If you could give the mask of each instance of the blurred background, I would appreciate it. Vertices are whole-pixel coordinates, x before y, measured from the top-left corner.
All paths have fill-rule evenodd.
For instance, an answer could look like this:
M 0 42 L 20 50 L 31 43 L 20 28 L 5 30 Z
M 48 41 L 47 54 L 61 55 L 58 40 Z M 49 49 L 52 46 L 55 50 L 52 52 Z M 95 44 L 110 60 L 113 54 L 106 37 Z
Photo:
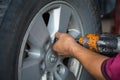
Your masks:
M 100 6 L 100 10 L 102 22 L 102 31 L 106 33 L 106 32 L 109 33 L 120 34 L 120 0 L 98 0 L 99 6 Z

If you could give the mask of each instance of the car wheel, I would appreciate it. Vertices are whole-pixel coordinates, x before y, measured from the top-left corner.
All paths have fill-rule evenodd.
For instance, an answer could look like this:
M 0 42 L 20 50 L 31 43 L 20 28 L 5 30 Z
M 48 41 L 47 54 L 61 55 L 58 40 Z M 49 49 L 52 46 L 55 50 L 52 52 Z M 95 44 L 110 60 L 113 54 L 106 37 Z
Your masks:
M 100 21 L 96 5 L 95 0 L 28 0 L 30 1 L 24 0 L 2 0 L 0 6 L 2 10 L 0 14 L 2 14 L 0 18 L 0 61 L 1 65 L 0 70 L 0 80 L 89 80 L 93 80 L 92 76 L 90 76 L 88 72 L 84 69 L 83 68 L 79 61 L 73 58 L 67 58 L 57 55 L 52 49 L 52 47 L 55 41 L 55 33 L 58 32 L 62 32 L 67 33 L 71 35 L 75 38 L 77 38 L 78 34 L 79 36 L 83 36 L 88 33 L 99 33 L 101 32 Z M 7 6 L 4 8 L 2 7 Z

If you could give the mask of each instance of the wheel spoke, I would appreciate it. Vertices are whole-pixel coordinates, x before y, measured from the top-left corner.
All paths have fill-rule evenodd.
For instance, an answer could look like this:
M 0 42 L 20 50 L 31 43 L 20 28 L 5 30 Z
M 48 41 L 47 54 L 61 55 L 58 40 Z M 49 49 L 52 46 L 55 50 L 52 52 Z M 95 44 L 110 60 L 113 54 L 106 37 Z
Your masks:
M 30 58 L 25 59 L 23 63 L 22 71 L 21 75 L 22 79 L 20 80 L 40 80 L 41 75 L 42 77 L 41 72 L 42 74 L 44 70 L 41 68 L 44 68 L 39 66 L 40 64 L 39 65 L 40 62 L 38 57 L 38 59 L 33 57 L 28 57 Z M 44 65 L 43 63 L 42 65 Z
M 79 68 L 81 67 L 79 61 L 74 58 L 70 58 L 68 62 L 68 68 L 71 69 L 69 70 L 75 74 L 73 75 L 76 75 L 77 76 Z
M 55 33 L 59 31 L 60 32 L 66 32 L 67 30 L 68 25 L 70 20 L 71 14 L 71 10 L 66 6 L 61 4 L 60 7 L 60 8 L 55 9 L 49 12 L 50 16 L 49 22 L 48 25 L 48 29 L 50 33 L 52 40 L 54 40 L 54 37 Z
M 55 73 L 55 80 L 76 80 L 75 76 L 74 75 L 65 65 L 61 64 L 57 66 L 57 71 Z
M 60 15 L 59 28 L 59 32 L 67 32 L 68 25 L 69 25 L 70 18 L 72 13 L 70 8 L 62 4 L 61 3 L 60 10 Z
M 54 37 L 56 32 L 58 32 L 59 28 L 59 24 L 60 14 L 60 8 L 58 8 L 49 12 L 50 16 L 49 23 L 48 22 L 48 27 L 47 27 L 49 31 L 52 41 L 54 41 Z
M 29 39 L 28 38 L 30 46 L 32 46 L 36 48 L 44 48 L 46 44 L 48 44 L 49 41 L 50 43 L 50 36 L 47 28 L 44 21 L 42 16 L 36 16 L 36 19 L 32 21 L 34 21 L 33 24 L 30 25 L 33 26 L 30 32 Z

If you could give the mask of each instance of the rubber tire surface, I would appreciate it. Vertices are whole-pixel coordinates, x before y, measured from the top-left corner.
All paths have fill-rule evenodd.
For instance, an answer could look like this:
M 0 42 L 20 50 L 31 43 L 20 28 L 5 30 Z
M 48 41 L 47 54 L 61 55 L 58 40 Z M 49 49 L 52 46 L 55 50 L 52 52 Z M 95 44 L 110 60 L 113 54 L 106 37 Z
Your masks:
M 38 11 L 47 4 L 55 0 L 19 0 L 11 0 L 10 4 L 9 2 L 9 7 L 7 7 L 7 9 L 3 16 L 1 17 L 2 19 L 0 27 L 0 80 L 19 80 L 17 79 L 18 77 L 18 59 L 23 38 L 28 27 L 31 21 Z M 63 0 L 65 1 L 72 5 L 75 8 L 79 15 L 81 19 L 83 27 L 85 34 L 88 33 L 99 33 L 101 32 L 100 21 L 96 5 L 95 0 Z M 86 71 L 83 70 L 82 76 L 80 80 L 87 80 L 91 78 Z

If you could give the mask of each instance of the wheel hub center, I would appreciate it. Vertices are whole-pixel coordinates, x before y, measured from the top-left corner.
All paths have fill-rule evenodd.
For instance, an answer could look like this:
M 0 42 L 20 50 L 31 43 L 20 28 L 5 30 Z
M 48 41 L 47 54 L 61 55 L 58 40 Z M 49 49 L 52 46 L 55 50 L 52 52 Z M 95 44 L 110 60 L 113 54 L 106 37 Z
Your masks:
M 49 61 L 52 63 L 55 63 L 57 60 L 57 58 L 55 54 L 51 54 L 49 57 Z
M 56 64 L 58 60 L 58 55 L 56 54 L 55 53 L 52 49 L 49 49 L 46 55 L 45 60 L 46 67 L 48 70 L 52 70 L 55 66 L 56 68 Z

